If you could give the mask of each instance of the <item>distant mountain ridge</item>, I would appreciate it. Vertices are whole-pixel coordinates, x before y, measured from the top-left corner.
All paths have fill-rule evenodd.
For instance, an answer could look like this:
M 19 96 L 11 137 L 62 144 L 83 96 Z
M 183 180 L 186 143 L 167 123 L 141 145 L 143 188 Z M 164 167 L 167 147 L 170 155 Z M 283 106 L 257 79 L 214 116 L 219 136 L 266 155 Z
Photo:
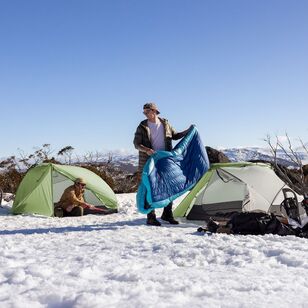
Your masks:
M 227 156 L 229 160 L 233 162 L 248 161 L 266 161 L 270 162 L 273 160 L 272 155 L 269 149 L 254 147 L 239 148 L 217 149 Z M 125 152 L 117 151 L 106 151 L 100 159 L 100 162 L 109 162 L 117 168 L 130 174 L 134 174 L 137 170 L 138 162 L 138 152 L 129 153 Z M 283 165 L 293 167 L 296 165 L 290 162 L 287 155 L 281 149 L 278 153 L 278 162 Z M 298 149 L 297 153 L 300 157 L 304 164 L 308 164 L 308 155 L 304 149 Z M 0 167 L 0 172 L 3 171 Z
M 274 160 L 270 151 L 270 150 L 264 148 L 252 147 L 245 148 L 240 148 L 218 149 L 222 152 L 233 162 L 261 160 L 270 162 Z M 114 152 L 116 153 L 112 153 L 112 164 L 117 167 L 130 173 L 133 173 L 137 171 L 138 161 L 138 153 L 132 154 L 127 155 Z M 277 157 L 278 163 L 287 166 L 293 167 L 296 165 L 291 162 L 286 153 L 279 149 Z M 308 163 L 308 155 L 305 151 L 297 152 L 297 153 L 304 163 Z
M 260 148 L 256 147 L 249 148 L 242 148 L 220 149 L 230 160 L 235 162 L 240 161 L 265 160 L 269 162 L 273 161 L 273 157 L 269 149 Z M 294 167 L 295 163 L 291 162 L 288 156 L 285 152 L 281 150 L 277 150 L 277 160 L 279 164 L 286 166 Z M 308 154 L 305 152 L 296 152 L 299 156 L 302 161 L 308 161 Z

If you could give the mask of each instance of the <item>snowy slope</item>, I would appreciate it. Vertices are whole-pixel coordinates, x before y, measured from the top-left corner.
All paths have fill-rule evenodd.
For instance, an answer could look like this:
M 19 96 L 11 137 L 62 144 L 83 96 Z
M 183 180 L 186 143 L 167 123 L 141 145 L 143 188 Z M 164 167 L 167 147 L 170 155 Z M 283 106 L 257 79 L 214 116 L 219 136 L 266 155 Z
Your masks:
M 10 216 L 7 208 L 0 208 L 0 299 L 1 307 L 136 307 L 307 307 L 308 289 L 308 240 L 290 236 L 282 237 L 272 235 L 262 236 L 237 236 L 217 234 L 210 236 L 204 236 L 197 233 L 195 225 L 183 223 L 175 227 L 165 224 L 161 227 L 150 227 L 145 225 L 144 216 L 136 213 L 135 194 L 117 195 L 120 206 L 120 213 L 107 216 L 90 216 L 71 218 L 50 218 L 30 216 Z
M 247 147 L 246 148 L 242 148 L 220 149 L 231 161 L 245 161 L 256 160 L 273 161 L 273 155 L 269 149 L 254 147 Z M 281 150 L 277 150 L 277 159 L 280 164 L 288 166 L 293 166 L 293 165 L 289 158 L 287 154 Z M 304 164 L 308 159 L 308 154 L 302 149 L 298 149 L 297 153 L 303 162 Z

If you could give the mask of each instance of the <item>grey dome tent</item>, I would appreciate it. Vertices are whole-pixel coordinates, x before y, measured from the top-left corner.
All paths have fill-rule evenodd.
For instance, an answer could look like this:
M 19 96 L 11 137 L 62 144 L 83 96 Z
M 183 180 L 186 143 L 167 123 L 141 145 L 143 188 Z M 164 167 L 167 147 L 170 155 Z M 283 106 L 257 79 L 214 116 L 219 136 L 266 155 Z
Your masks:
M 259 211 L 281 215 L 285 214 L 284 209 L 280 206 L 285 197 L 285 192 L 290 192 L 299 199 L 302 198 L 291 190 L 276 174 L 269 164 L 243 162 L 245 163 L 228 163 L 212 164 L 210 169 L 206 172 L 196 185 L 175 209 L 173 213 L 175 217 L 186 217 L 187 220 L 204 220 L 210 216 L 223 215 L 234 212 L 246 212 Z M 300 214 L 304 214 L 304 210 L 300 208 Z

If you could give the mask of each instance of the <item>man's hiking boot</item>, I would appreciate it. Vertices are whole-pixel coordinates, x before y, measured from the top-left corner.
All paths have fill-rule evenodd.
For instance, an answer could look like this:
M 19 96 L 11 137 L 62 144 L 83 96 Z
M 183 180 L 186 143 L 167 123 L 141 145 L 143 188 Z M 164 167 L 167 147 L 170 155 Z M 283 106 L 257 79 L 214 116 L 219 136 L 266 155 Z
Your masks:
M 147 219 L 146 223 L 147 225 L 156 226 L 161 226 L 161 224 L 156 218 L 156 216 L 155 211 L 153 211 L 148 214 L 147 215 Z
M 161 223 L 155 218 L 151 218 L 149 219 L 148 217 L 146 224 L 148 225 L 157 226 L 161 226 Z
M 172 215 L 166 215 L 164 212 L 161 217 L 161 219 L 170 223 L 171 224 L 175 224 L 173 225 L 178 224 L 180 223 L 176 220 L 174 218 Z
M 170 223 L 171 224 L 179 224 L 179 222 L 174 219 L 172 211 L 172 203 L 170 204 L 164 208 L 163 215 L 162 213 L 161 219 Z

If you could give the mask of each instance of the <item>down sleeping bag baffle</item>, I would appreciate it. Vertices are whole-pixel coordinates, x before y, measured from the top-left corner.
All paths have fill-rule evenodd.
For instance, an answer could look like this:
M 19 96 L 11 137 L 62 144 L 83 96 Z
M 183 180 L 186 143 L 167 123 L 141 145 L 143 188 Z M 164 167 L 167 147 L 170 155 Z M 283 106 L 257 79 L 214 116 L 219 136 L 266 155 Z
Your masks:
M 209 162 L 207 154 L 196 127 L 192 126 L 187 135 L 176 145 L 172 151 L 158 151 L 151 156 L 149 158 L 143 169 L 141 182 L 138 188 L 137 197 L 137 207 L 140 212 L 146 214 L 157 208 L 161 208 L 166 206 L 171 202 L 192 188 L 199 180 L 209 168 Z

